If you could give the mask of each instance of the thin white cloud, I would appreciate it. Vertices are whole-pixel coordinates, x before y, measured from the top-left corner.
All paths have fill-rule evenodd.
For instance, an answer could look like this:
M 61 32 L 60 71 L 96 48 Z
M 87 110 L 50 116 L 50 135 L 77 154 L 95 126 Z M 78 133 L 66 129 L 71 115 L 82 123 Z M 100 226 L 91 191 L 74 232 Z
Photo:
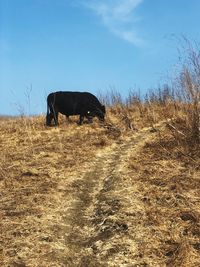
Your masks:
M 122 39 L 131 43 L 135 45 L 140 45 L 144 42 L 138 35 L 135 24 L 137 20 L 137 18 L 134 13 L 135 9 L 144 1 L 142 0 L 84 0 L 84 6 L 88 8 L 94 12 L 98 16 L 99 16 L 103 24 L 109 31 Z

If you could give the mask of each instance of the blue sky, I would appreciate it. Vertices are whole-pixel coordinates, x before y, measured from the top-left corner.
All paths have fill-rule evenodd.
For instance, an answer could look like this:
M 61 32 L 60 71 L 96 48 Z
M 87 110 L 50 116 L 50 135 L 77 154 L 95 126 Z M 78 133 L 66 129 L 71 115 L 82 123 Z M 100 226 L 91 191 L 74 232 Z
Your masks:
M 190 39 L 199 42 L 200 38 L 199 26 L 200 22 L 200 0 L 91 0 L 0 0 L 0 114 L 17 114 L 23 110 L 27 113 L 38 114 L 46 112 L 45 98 L 49 92 L 60 90 L 90 91 L 95 94 L 115 88 L 125 97 L 130 89 L 139 89 L 144 92 L 150 88 L 154 88 L 161 84 L 166 83 L 168 75 L 173 75 L 173 69 L 178 57 L 177 50 L 179 44 L 177 40 L 183 35 Z M 28 98 L 27 93 L 31 97 L 30 105 Z

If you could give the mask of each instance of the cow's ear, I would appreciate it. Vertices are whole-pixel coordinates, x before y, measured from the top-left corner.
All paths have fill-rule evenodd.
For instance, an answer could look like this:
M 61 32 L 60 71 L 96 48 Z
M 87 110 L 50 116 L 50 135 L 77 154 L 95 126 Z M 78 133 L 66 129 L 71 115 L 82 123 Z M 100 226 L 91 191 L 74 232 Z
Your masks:
M 102 109 L 105 114 L 105 105 L 102 105 Z

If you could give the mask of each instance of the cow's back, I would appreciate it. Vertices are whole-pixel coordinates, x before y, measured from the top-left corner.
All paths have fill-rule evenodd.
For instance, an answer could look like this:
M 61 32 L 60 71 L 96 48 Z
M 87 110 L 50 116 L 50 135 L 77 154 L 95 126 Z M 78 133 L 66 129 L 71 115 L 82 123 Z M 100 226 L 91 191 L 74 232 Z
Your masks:
M 50 93 L 48 96 L 47 101 L 49 106 L 53 106 L 54 109 L 63 114 L 68 116 L 73 115 L 86 114 L 88 110 L 89 111 L 95 110 L 97 108 L 101 109 L 103 107 L 102 106 L 96 96 L 88 92 L 81 92 L 61 91 L 56 91 L 58 92 Z

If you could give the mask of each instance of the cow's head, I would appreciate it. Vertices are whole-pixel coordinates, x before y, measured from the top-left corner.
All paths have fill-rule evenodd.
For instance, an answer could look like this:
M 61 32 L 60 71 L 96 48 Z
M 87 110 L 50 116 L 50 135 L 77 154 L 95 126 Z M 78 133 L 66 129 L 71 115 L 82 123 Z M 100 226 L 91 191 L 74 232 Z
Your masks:
M 99 106 L 101 107 L 96 107 L 90 111 L 87 111 L 87 117 L 88 119 L 96 116 L 100 121 L 104 121 L 105 117 L 105 111 L 106 113 L 105 108 L 105 106 L 103 105 Z
M 99 106 L 101 107 L 96 108 L 95 113 L 95 114 L 98 118 L 100 121 L 104 121 L 105 117 L 106 109 L 105 111 L 105 106 L 103 105 Z
M 105 116 L 106 111 L 105 106 L 106 105 L 101 105 L 101 109 Z

